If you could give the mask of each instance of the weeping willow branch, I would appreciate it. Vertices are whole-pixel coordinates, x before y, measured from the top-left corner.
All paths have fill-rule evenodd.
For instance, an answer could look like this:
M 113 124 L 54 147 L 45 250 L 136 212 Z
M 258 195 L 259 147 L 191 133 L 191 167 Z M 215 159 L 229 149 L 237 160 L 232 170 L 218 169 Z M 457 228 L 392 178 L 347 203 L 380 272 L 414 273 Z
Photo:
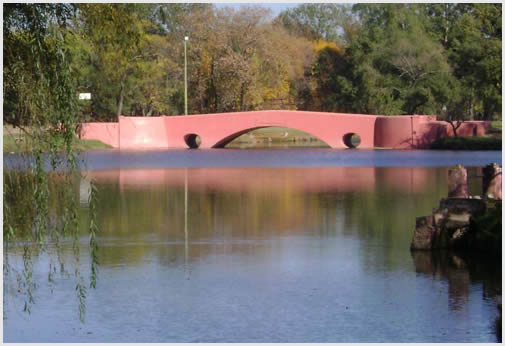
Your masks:
M 65 25 L 73 19 L 73 4 L 4 4 L 4 121 L 20 126 L 31 139 L 33 148 L 31 155 L 23 158 L 35 161 L 30 171 L 15 171 L 4 167 L 4 229 L 4 280 L 9 280 L 11 267 L 9 259 L 11 245 L 23 246 L 23 262 L 21 272 L 14 268 L 20 292 L 26 296 L 24 310 L 30 312 L 35 301 L 37 284 L 34 273 L 34 254 L 45 254 L 52 256 L 49 250 L 55 248 L 61 274 L 66 273 L 61 239 L 71 238 L 74 258 L 74 269 L 80 321 L 84 322 L 87 284 L 82 275 L 80 266 L 79 219 L 79 206 L 74 189 L 75 177 L 79 175 L 77 157 L 73 148 L 76 137 L 76 130 L 79 126 L 76 78 L 76 72 L 72 68 L 68 39 L 73 34 Z M 91 262 L 90 287 L 96 287 L 98 267 L 97 187 L 93 184 L 90 196 L 90 214 L 91 220 L 89 229 Z M 56 269 L 51 258 L 47 278 L 50 285 L 57 284 Z M 59 177 L 57 185 L 52 181 L 54 176 Z
M 98 197 L 98 190 L 96 184 L 91 180 L 90 187 L 90 195 L 88 200 L 89 206 L 90 221 L 89 232 L 89 243 L 91 250 L 91 267 L 90 288 L 96 288 L 97 275 L 98 271 L 98 266 L 99 262 L 98 257 L 98 247 L 97 234 L 99 230 L 96 220 L 97 218 L 97 206 L 99 202 Z

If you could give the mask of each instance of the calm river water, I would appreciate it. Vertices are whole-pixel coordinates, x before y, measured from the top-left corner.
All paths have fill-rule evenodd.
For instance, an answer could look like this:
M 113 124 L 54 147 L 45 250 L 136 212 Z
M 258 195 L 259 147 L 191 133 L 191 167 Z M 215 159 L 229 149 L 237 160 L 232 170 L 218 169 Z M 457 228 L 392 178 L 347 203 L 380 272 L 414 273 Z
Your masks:
M 496 319 L 498 313 L 496 295 L 501 293 L 501 265 L 481 258 L 462 258 L 452 254 L 409 251 L 416 217 L 430 214 L 447 192 L 447 168 L 457 163 L 477 167 L 492 162 L 501 163 L 501 152 L 369 151 L 318 149 L 290 150 L 181 150 L 128 152 L 108 151 L 86 153 L 89 173 L 78 184 L 82 214 L 86 216 L 89 180 L 93 179 L 99 187 L 100 262 L 97 289 L 88 289 L 86 323 L 79 322 L 74 274 L 57 276 L 53 285 L 46 280 L 50 257 L 41 254 L 34 262 L 34 276 L 39 281 L 31 314 L 23 312 L 24 297 L 18 294 L 14 283 L 4 279 L 4 342 L 497 342 Z M 84 232 L 81 241 L 81 273 L 89 277 L 89 254 L 86 249 L 87 239 Z M 14 247 L 7 249 L 10 265 L 22 265 L 21 249 Z M 64 250 L 63 257 L 70 267 L 74 258 L 70 243 Z M 478 179 L 472 179 L 471 192 L 480 194 Z M 470 168 L 470 174 L 479 174 L 478 168 Z M 5 156 L 4 165 L 16 158 Z

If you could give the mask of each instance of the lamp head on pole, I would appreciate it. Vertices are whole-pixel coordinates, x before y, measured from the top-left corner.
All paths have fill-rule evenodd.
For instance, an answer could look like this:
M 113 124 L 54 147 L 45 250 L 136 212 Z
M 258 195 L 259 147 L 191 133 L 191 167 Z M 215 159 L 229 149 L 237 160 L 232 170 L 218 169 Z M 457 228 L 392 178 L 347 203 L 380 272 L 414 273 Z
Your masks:
M 185 41 L 188 41 L 189 39 L 188 35 L 187 37 L 186 35 L 184 38 Z

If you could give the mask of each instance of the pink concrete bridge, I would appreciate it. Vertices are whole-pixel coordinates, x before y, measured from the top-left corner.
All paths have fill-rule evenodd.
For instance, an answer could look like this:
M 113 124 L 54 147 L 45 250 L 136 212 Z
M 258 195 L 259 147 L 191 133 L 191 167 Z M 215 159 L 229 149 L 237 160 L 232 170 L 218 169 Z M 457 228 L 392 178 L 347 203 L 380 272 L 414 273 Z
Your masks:
M 371 148 L 375 147 L 399 149 L 408 149 L 425 148 L 437 138 L 451 136 L 453 131 L 447 122 L 436 120 L 436 116 L 430 115 L 388 116 L 297 111 L 269 110 L 271 111 L 260 111 L 179 116 L 143 117 L 131 117 L 121 116 L 117 123 L 85 123 L 82 128 L 81 138 L 99 140 L 116 148 L 129 149 L 198 148 L 196 138 L 200 139 L 199 148 L 221 148 L 239 136 L 255 129 L 269 127 L 283 127 L 303 131 L 319 139 L 332 148 L 345 148 L 352 147 L 350 141 L 353 134 L 360 135 L 360 148 Z M 484 135 L 491 122 L 482 121 L 464 122 L 458 130 L 458 136 Z

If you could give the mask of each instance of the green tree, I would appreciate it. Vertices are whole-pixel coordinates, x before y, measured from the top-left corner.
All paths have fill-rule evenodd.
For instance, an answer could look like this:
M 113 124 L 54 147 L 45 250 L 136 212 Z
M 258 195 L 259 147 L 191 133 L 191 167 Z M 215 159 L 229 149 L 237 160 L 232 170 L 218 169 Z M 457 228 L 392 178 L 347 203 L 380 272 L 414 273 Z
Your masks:
M 439 112 L 453 95 L 454 86 L 458 84 L 452 77 L 446 54 L 442 46 L 425 32 L 422 20 L 415 6 L 386 4 L 382 5 L 359 4 L 352 7 L 360 22 L 361 28 L 351 43 L 345 48 L 345 52 L 322 51 L 318 60 L 315 77 L 318 81 L 318 89 L 326 103 L 322 105 L 324 110 L 339 110 L 378 114 L 431 114 Z
M 501 4 L 474 4 L 469 12 L 463 14 L 454 25 L 449 41 L 449 60 L 454 69 L 454 75 L 462 83 L 462 97 L 468 101 L 466 105 L 461 111 L 467 114 L 470 119 L 488 119 L 499 118 L 501 113 Z
M 353 8 L 361 23 L 361 30 L 349 52 L 353 67 L 365 72 L 357 75 L 365 76 L 373 91 L 385 87 L 387 92 L 385 99 L 397 104 L 396 109 L 406 113 L 421 112 L 435 113 L 450 121 L 470 119 L 488 119 L 499 117 L 501 106 L 501 5 L 493 4 L 446 4 L 404 5 L 391 4 L 385 5 L 358 4 Z M 390 63 L 401 73 L 403 84 L 398 85 L 395 74 L 386 71 Z M 370 95 L 365 90 L 359 93 L 366 99 L 376 99 L 378 105 L 388 103 Z M 398 89 L 397 94 L 389 92 L 388 83 Z M 375 77 L 378 83 L 371 83 Z M 355 61 L 361 55 L 363 59 Z M 368 66 L 364 71 L 361 67 Z
M 95 66 L 95 72 L 100 79 L 95 80 L 94 87 L 99 87 L 101 81 L 112 89 L 113 97 L 104 90 L 96 89 L 94 103 L 100 103 L 100 98 L 107 97 L 108 100 L 115 100 L 115 113 L 117 118 L 122 114 L 125 98 L 128 92 L 127 85 L 128 79 L 135 70 L 138 64 L 145 56 L 140 49 L 141 38 L 145 32 L 143 27 L 146 23 L 139 16 L 137 11 L 143 5 L 137 4 L 80 4 L 79 8 L 84 27 L 84 33 L 93 46 L 93 54 L 90 58 Z
M 277 21 L 283 24 L 288 31 L 296 35 L 303 36 L 312 40 L 322 39 L 326 41 L 334 41 L 343 39 L 344 28 L 346 24 L 350 23 L 351 19 L 348 6 L 328 3 L 315 3 L 313 4 L 302 4 L 292 9 L 285 10 L 278 16 Z
M 183 98 L 182 70 L 183 64 L 182 40 L 185 35 L 191 35 L 187 19 L 194 13 L 212 9 L 212 5 L 200 4 L 81 4 L 76 26 L 80 31 L 81 45 L 89 48 L 78 51 L 82 54 L 76 69 L 84 71 L 82 75 L 83 85 L 88 85 L 94 92 L 95 96 L 92 100 L 93 117 L 106 120 L 122 114 L 126 115 L 147 116 L 165 114 L 182 114 Z
M 69 63 L 65 59 L 68 49 L 64 40 L 70 33 L 64 29 L 63 23 L 72 16 L 73 8 L 69 5 L 45 4 L 38 6 L 34 6 L 27 4 L 5 4 L 3 29 L 4 39 L 4 122 L 16 126 L 26 125 L 49 126 L 56 127 L 61 121 L 65 121 L 66 114 L 74 109 L 75 103 L 75 88 Z
M 196 10 L 186 15 L 183 30 L 188 33 L 190 39 L 188 43 L 189 101 L 190 113 L 204 113 L 238 111 L 272 108 L 294 108 L 296 94 L 292 81 L 301 81 L 307 64 L 305 57 L 311 54 L 310 43 L 305 40 L 288 35 L 283 28 L 269 23 L 268 10 L 258 7 L 245 7 L 238 11 L 228 8 L 217 10 L 210 8 Z

